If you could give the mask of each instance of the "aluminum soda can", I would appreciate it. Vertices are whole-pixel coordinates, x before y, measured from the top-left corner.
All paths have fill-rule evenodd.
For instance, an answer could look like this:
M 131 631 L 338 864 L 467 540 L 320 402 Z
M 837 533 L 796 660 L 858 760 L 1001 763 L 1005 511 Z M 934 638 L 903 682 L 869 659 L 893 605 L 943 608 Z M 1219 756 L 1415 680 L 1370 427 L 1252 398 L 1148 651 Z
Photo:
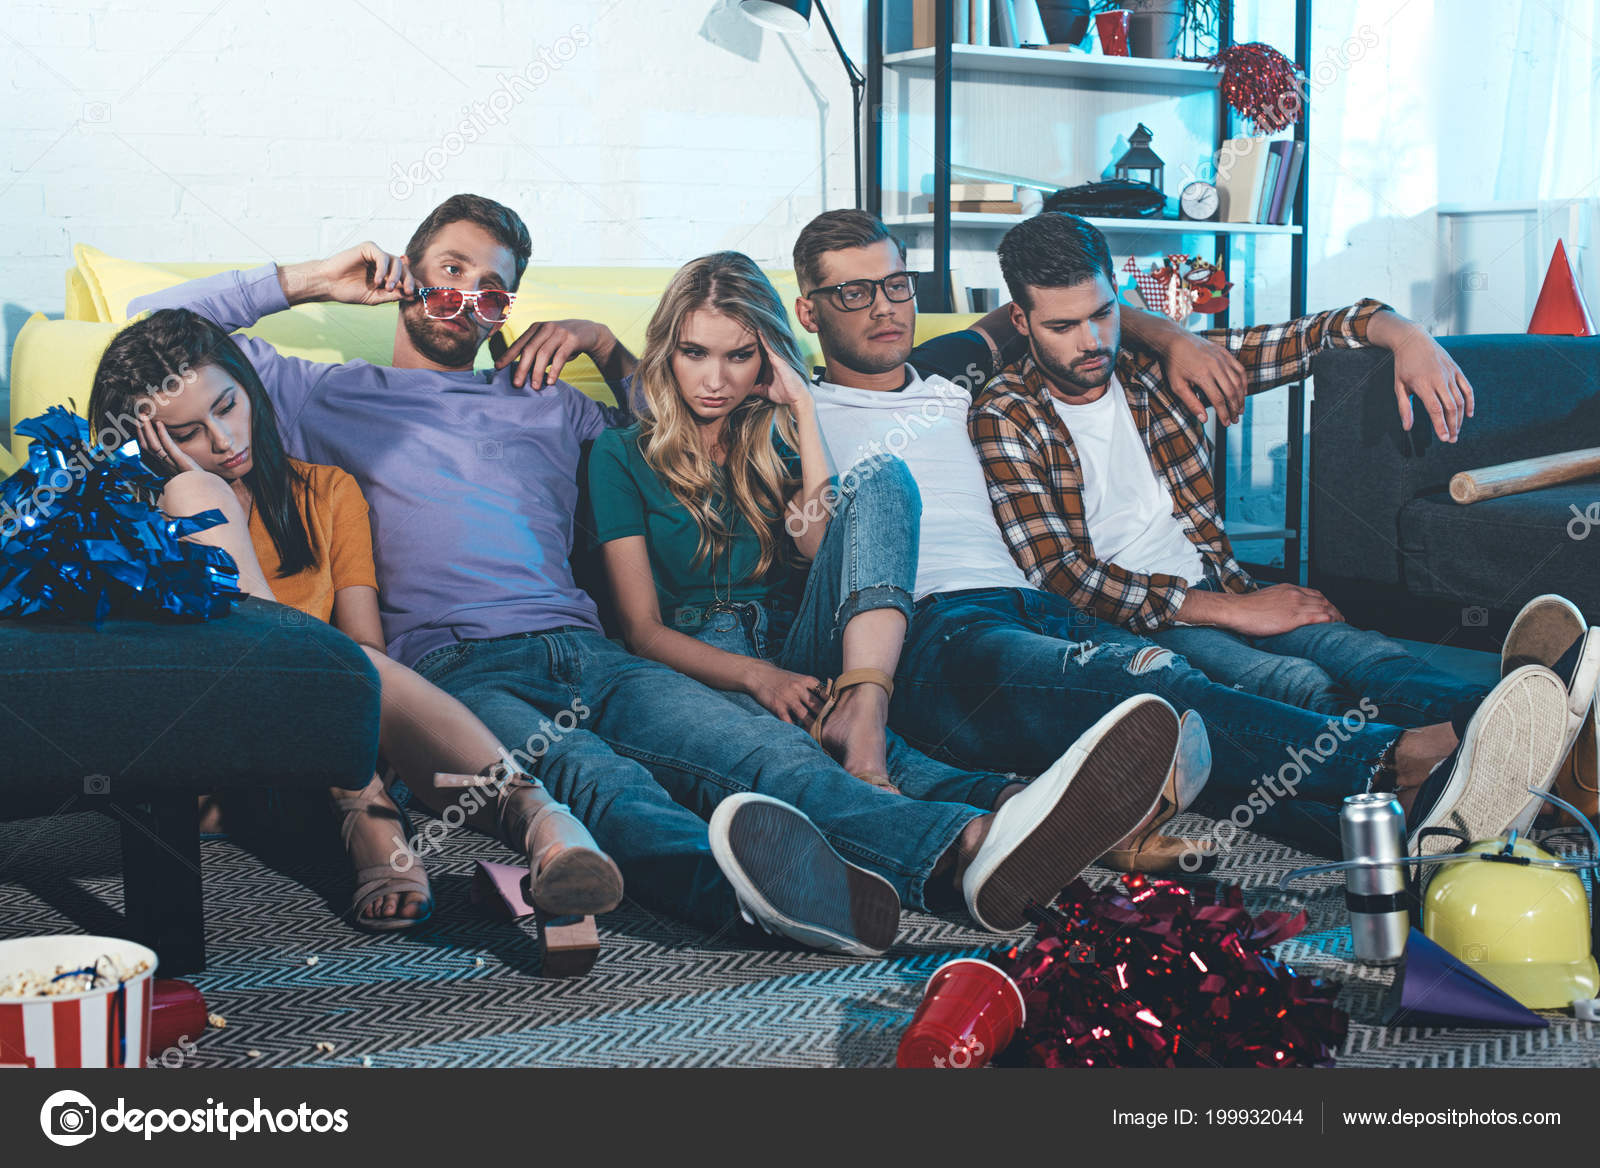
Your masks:
M 1344 798 L 1340 814 L 1340 831 L 1344 860 L 1395 861 L 1387 867 L 1346 869 L 1346 899 L 1356 962 L 1375 965 L 1394 965 L 1403 958 L 1410 927 L 1404 859 L 1404 812 L 1392 793 L 1366 793 Z

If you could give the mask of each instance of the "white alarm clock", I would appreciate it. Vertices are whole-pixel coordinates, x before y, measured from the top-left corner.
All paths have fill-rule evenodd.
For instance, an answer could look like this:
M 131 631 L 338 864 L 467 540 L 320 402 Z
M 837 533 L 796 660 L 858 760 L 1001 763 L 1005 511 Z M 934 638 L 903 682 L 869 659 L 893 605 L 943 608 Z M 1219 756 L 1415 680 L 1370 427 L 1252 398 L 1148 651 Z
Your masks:
M 1204 181 L 1194 181 L 1185 186 L 1181 192 L 1179 202 L 1181 217 L 1190 220 L 1211 220 L 1217 217 L 1220 206 L 1219 194 L 1215 185 Z

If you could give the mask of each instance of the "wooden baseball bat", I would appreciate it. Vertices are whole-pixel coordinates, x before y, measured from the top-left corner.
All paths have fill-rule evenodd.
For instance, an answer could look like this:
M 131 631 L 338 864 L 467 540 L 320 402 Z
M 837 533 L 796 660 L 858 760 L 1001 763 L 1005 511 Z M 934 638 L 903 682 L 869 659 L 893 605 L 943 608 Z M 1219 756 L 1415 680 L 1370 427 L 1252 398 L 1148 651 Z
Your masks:
M 1510 494 L 1535 490 L 1600 474 L 1600 447 L 1537 457 L 1459 473 L 1452 477 L 1449 488 L 1452 499 L 1459 504 L 1469 504 Z

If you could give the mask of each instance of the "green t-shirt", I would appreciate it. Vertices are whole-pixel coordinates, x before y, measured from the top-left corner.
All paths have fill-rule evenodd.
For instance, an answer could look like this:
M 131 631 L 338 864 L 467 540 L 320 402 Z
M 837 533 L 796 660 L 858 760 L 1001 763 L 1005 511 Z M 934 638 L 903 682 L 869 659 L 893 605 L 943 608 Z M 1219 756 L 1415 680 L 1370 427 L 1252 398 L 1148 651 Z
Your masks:
M 732 540 L 724 550 L 695 563 L 701 533 L 692 515 L 670 491 L 645 460 L 639 446 L 639 425 L 604 431 L 593 443 L 587 477 L 597 543 L 644 535 L 663 621 L 670 625 L 679 606 L 706 607 L 719 599 L 732 603 L 759 602 L 771 605 L 785 596 L 792 574 L 783 557 L 763 578 L 750 578 L 760 556 L 759 536 L 726 497 L 716 509 L 726 522 L 732 515 Z M 800 477 L 799 459 L 784 453 L 791 474 Z

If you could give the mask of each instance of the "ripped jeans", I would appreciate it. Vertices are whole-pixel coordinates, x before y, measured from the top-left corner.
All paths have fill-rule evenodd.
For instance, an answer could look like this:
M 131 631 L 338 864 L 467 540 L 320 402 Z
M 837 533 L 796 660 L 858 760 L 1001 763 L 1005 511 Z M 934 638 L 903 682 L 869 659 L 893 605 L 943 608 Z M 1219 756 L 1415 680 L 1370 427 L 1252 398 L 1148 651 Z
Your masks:
M 1365 792 L 1403 728 L 1377 721 L 1378 707 L 1362 696 L 1341 717 L 1307 711 L 1217 684 L 1172 651 L 1078 610 L 1063 598 L 1034 589 L 985 589 L 937 594 L 917 603 L 891 704 L 891 722 L 915 747 L 959 766 L 987 766 L 1037 775 L 1110 709 L 1136 693 L 1155 693 L 1179 711 L 1194 708 L 1205 721 L 1213 751 L 1213 771 L 1198 806 L 1241 830 L 1252 829 L 1325 855 L 1339 855 L 1338 811 L 1344 796 Z
M 1352 707 L 1359 695 L 1369 695 L 1383 720 L 1399 726 L 1416 727 L 1449 721 L 1466 707 L 1475 708 L 1488 693 L 1486 688 L 1438 668 L 1411 653 L 1407 647 L 1375 631 L 1357 629 L 1342 621 L 1307 624 L 1285 633 L 1262 637 L 1245 636 L 1214 627 L 1185 626 L 1162 629 L 1150 638 L 1180 654 L 1214 680 L 1262 696 L 1325 714 L 1339 714 Z M 1190 586 L 1216 591 L 1210 580 Z
M 917 565 L 921 502 L 917 486 L 906 465 L 898 458 L 881 454 L 859 462 L 843 476 L 824 538 L 807 574 L 803 593 L 794 614 L 774 612 L 759 603 L 747 603 L 706 612 L 698 628 L 677 624 L 681 631 L 727 652 L 766 659 L 786 670 L 825 679 L 837 676 L 843 668 L 842 638 L 846 623 L 863 611 L 893 607 L 911 619 L 913 586 Z M 993 809 L 1002 789 L 1018 781 L 1017 774 L 969 771 L 928 757 L 891 730 L 886 734 L 889 779 L 908 797 Z M 750 695 L 723 691 L 730 700 L 756 713 L 769 713 Z

